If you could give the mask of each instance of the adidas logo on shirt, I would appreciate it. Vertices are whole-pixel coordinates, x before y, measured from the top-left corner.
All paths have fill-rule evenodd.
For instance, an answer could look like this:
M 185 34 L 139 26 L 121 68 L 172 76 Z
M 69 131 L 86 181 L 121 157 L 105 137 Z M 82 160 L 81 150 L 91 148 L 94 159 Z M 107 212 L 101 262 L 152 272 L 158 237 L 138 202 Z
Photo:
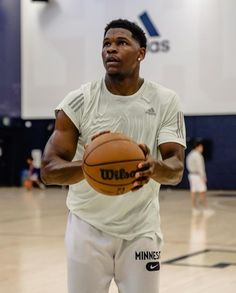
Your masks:
M 148 109 L 147 109 L 145 113 L 149 114 L 150 115 L 154 115 L 155 117 L 156 113 L 153 107 L 152 107 Z

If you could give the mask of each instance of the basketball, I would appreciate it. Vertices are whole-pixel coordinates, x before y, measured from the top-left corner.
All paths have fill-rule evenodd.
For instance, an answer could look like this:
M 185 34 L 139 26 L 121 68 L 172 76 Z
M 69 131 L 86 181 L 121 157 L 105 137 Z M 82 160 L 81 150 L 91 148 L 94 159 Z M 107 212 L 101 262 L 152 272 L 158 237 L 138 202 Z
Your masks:
M 127 193 L 132 189 L 135 178 L 135 174 L 138 168 L 137 167 L 140 162 L 144 161 L 145 156 L 138 144 L 125 135 L 120 133 L 105 133 L 95 138 L 86 148 L 84 153 L 82 166 L 85 178 L 91 187 L 100 193 L 107 195 L 119 195 Z
M 33 186 L 32 181 L 28 179 L 26 179 L 25 181 L 24 179 L 23 186 L 28 190 L 30 190 Z

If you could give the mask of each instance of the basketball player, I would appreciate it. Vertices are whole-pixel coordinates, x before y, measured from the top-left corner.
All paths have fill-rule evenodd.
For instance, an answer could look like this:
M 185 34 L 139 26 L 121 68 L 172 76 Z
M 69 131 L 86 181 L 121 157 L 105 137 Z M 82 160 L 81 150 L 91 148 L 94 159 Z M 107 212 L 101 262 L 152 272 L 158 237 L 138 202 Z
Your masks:
M 79 89 L 69 93 L 56 109 L 56 118 L 55 129 L 46 146 L 44 152 L 41 173 L 42 178 L 45 184 L 69 185 L 67 204 L 70 211 L 68 221 L 66 236 L 68 267 L 68 293 L 75 293 L 107 293 L 112 277 L 116 283 L 120 293 L 157 293 L 159 285 L 160 257 L 162 234 L 161 234 L 158 196 L 160 184 L 176 185 L 181 180 L 184 166 L 185 132 L 183 115 L 180 108 L 178 96 L 172 91 L 154 82 L 142 79 L 139 74 L 140 64 L 144 61 L 146 50 L 146 38 L 142 29 L 135 24 L 127 20 L 118 19 L 110 22 L 105 29 L 102 50 L 102 57 L 106 73 L 104 78 L 81 85 Z M 146 156 L 146 160 L 139 164 L 133 191 L 120 196 L 108 196 L 100 194 L 93 190 L 85 180 L 81 166 L 84 146 L 89 143 L 94 135 L 101 134 L 105 131 L 120 132 L 127 135 L 140 144 Z
M 205 163 L 203 155 L 204 147 L 202 142 L 200 141 L 196 141 L 193 148 L 186 158 L 186 166 L 189 173 L 188 176 L 190 187 L 192 202 L 192 210 L 193 214 L 197 215 L 200 212 L 199 207 L 197 202 L 197 198 L 198 194 L 200 198 L 200 203 L 203 208 L 204 208 L 204 212 L 209 215 L 213 212 L 212 210 L 208 209 L 208 205 L 206 195 L 207 187 L 206 182 L 207 184 L 207 178 L 205 168 Z

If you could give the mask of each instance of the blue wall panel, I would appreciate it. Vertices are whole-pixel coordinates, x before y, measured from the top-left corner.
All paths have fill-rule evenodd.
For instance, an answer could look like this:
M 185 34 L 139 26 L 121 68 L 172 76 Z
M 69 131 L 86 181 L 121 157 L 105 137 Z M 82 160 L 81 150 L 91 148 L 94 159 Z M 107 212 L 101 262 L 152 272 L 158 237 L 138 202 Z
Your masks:
M 189 116 L 185 117 L 186 121 L 186 125 L 188 146 L 186 154 L 191 150 L 191 140 L 201 138 L 205 144 L 206 151 L 205 155 L 206 163 L 206 169 L 208 177 L 208 189 L 236 189 L 236 115 L 217 115 L 215 116 Z M 188 187 L 187 172 L 185 171 L 184 177 L 182 182 L 179 186 L 184 188 Z
M 21 113 L 20 86 L 20 0 L 1 0 L 0 3 L 0 116 L 20 117 Z

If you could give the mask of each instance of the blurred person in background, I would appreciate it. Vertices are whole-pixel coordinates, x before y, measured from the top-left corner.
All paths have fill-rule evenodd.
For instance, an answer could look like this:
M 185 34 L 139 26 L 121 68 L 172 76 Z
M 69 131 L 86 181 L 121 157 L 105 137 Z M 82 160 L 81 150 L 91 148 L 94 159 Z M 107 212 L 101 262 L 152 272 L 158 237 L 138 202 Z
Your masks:
M 43 184 L 39 178 L 39 173 L 40 171 L 41 170 L 36 167 L 35 167 L 33 158 L 32 157 L 28 157 L 26 161 L 26 162 L 28 166 L 24 173 L 23 184 L 23 185 L 27 190 L 31 190 L 34 186 L 38 187 L 41 189 L 45 189 L 45 185 Z
M 205 162 L 203 154 L 204 148 L 202 141 L 196 141 L 193 146 L 193 148 L 187 156 L 186 159 L 186 165 L 188 172 L 188 176 L 190 187 L 192 202 L 192 210 L 193 214 L 197 214 L 200 212 L 200 208 L 203 208 L 204 213 L 209 215 L 214 212 L 208 208 L 207 195 L 206 197 L 207 187 L 207 177 L 205 167 Z

